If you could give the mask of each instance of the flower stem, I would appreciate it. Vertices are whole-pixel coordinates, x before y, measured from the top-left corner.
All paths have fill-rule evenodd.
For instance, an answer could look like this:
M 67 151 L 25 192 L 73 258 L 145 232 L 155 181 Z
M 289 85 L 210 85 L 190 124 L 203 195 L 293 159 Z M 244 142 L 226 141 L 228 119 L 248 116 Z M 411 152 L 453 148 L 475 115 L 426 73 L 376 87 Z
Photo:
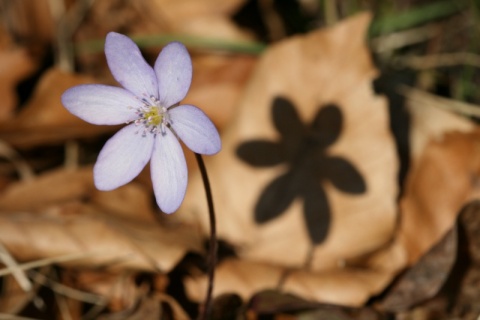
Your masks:
M 201 155 L 196 153 L 195 155 L 201 174 L 205 190 L 209 211 L 210 233 L 209 247 L 208 262 L 208 286 L 205 300 L 202 311 L 201 311 L 199 316 L 199 320 L 208 320 L 212 307 L 212 295 L 213 289 L 215 268 L 217 257 L 217 250 L 216 225 L 216 221 L 212 194 L 209 180 L 206 168 Z

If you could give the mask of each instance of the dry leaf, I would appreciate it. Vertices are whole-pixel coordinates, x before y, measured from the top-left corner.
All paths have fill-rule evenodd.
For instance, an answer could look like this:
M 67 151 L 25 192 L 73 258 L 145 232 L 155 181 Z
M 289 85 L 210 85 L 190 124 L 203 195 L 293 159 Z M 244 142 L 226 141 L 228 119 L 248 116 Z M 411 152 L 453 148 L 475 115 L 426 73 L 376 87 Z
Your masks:
M 222 153 L 207 160 L 218 216 L 218 230 L 220 237 L 236 247 L 242 259 L 293 267 L 302 267 L 310 257 L 312 241 L 315 245 L 310 265 L 314 271 L 343 272 L 339 266 L 346 260 L 370 254 L 384 245 L 392 238 L 396 219 L 397 173 L 398 167 L 393 140 L 389 130 L 386 102 L 383 97 L 375 96 L 372 90 L 372 81 L 376 74 L 363 39 L 370 20 L 369 15 L 359 15 L 331 28 L 281 42 L 267 50 L 258 63 L 239 106 L 236 118 L 224 135 Z M 367 281 L 360 281 L 364 286 L 362 294 L 359 286 L 349 295 L 350 289 L 340 283 L 332 296 L 325 296 L 297 287 L 297 293 L 342 303 L 359 304 L 387 283 L 389 278 L 379 273 L 376 284 L 373 270 Z M 188 192 L 179 219 L 188 219 L 190 224 L 199 224 L 206 235 L 209 229 L 201 179 L 195 174 L 191 180 Z M 275 285 L 265 280 L 262 286 L 270 288 Z M 249 288 L 249 294 L 261 288 L 254 286 Z M 302 145 L 306 151 L 298 150 Z
M 103 214 L 86 205 L 77 205 L 58 208 L 42 213 L 32 213 L 18 212 L 0 215 L 0 239 L 18 260 L 25 261 L 83 253 L 85 257 L 68 264 L 94 267 L 99 266 L 110 267 L 114 269 L 132 269 L 167 272 L 171 270 L 185 254 L 189 250 L 199 251 L 199 242 L 188 230 L 168 229 L 152 222 L 140 222 L 115 216 Z
M 0 101 L 0 122 L 5 122 L 11 120 L 13 117 L 14 111 L 18 104 L 18 97 L 15 89 L 18 83 L 34 71 L 36 64 L 30 56 L 25 48 L 14 47 L 0 48 L 0 95 L 2 98 Z
M 475 127 L 474 123 L 464 118 L 443 109 L 442 107 L 434 96 L 420 90 L 408 89 L 404 89 L 403 91 L 407 100 L 406 106 L 411 117 L 411 129 L 410 135 L 412 163 L 413 167 L 423 152 L 427 144 L 432 140 L 441 141 L 444 134 L 448 132 L 471 132 Z
M 366 302 L 370 296 L 382 290 L 387 282 L 391 279 L 391 273 L 353 268 L 345 268 L 337 270 L 315 272 L 298 269 L 294 270 L 269 264 L 230 259 L 222 262 L 216 269 L 214 296 L 235 292 L 245 300 L 249 299 L 257 292 L 270 289 L 279 289 L 283 292 L 294 294 L 305 299 L 336 304 L 359 306 Z M 191 277 L 185 281 L 187 292 L 192 300 L 201 301 L 206 291 L 207 277 Z
M 160 303 L 155 299 L 148 297 L 143 297 L 135 306 L 129 310 L 125 310 L 118 312 L 106 315 L 102 315 L 97 318 L 100 320 L 132 320 L 155 319 L 162 319 L 162 309 Z
M 250 300 L 248 304 L 248 308 L 259 314 L 273 314 L 291 312 L 297 312 L 303 310 L 310 310 L 318 308 L 320 304 L 315 302 L 308 301 L 291 294 L 283 293 L 273 290 L 265 290 L 254 295 Z
M 71 287 L 98 295 L 100 297 L 104 298 L 105 303 L 113 313 L 134 307 L 135 303 L 144 295 L 146 290 L 145 286 L 135 284 L 135 273 L 129 271 L 113 272 L 90 270 L 67 270 L 64 272 L 62 282 Z
M 50 42 L 54 39 L 55 33 L 55 27 L 54 20 L 51 14 L 53 9 L 57 8 L 59 4 L 50 3 L 48 0 L 37 0 L 39 1 L 30 2 L 16 1 L 10 2 L 3 7 L 2 17 L 6 19 L 5 23 L 14 35 L 25 41 L 33 42 L 37 44 L 42 43 Z
M 37 86 L 31 98 L 14 120 L 10 121 L 0 128 L 0 138 L 14 147 L 30 147 L 43 144 L 56 143 L 62 142 L 68 139 L 80 137 L 88 137 L 97 135 L 103 132 L 107 132 L 112 130 L 112 126 L 94 126 L 83 121 L 69 113 L 63 106 L 61 102 L 61 96 L 66 89 L 76 85 L 95 82 L 91 78 L 67 73 L 54 69 L 45 72 Z
M 349 310 L 339 307 L 328 307 L 324 308 L 320 308 L 317 310 L 305 312 L 298 315 L 298 318 L 305 320 L 330 319 L 341 320 L 386 320 L 386 317 L 381 315 L 372 309 L 368 308 Z
M 480 312 L 480 306 L 477 299 L 480 295 L 480 288 L 478 284 L 480 277 L 480 200 L 475 200 L 465 206 L 459 216 L 459 222 L 461 227 L 460 234 L 465 233 L 459 239 L 459 247 L 460 253 L 466 254 L 468 260 L 468 265 L 461 265 L 460 273 L 454 276 L 454 285 L 461 287 L 456 291 L 447 293 L 455 294 L 455 306 L 451 309 L 453 314 L 461 319 L 477 319 Z
M 23 181 L 11 184 L 0 196 L 0 212 L 27 211 L 36 211 L 47 206 L 59 204 L 79 199 L 86 198 L 94 191 L 92 167 L 88 166 L 79 170 L 69 170 L 61 169 L 46 173 L 33 180 Z
M 235 294 L 224 294 L 226 295 L 221 295 L 216 298 L 213 302 L 211 317 L 213 320 L 230 319 L 238 319 L 244 312 L 243 300 L 239 296 Z
M 275 291 L 265 291 L 257 294 L 250 300 L 249 309 L 260 315 L 294 314 L 295 316 L 291 319 L 309 319 L 307 320 L 322 319 L 349 320 L 376 320 L 381 318 L 375 311 L 370 308 L 350 308 L 334 305 L 316 303 L 304 300 L 294 295 L 282 293 Z
M 421 157 L 413 168 L 407 179 L 406 190 L 401 202 L 402 217 L 399 228 L 398 240 L 407 252 L 409 264 L 413 263 L 439 240 L 446 231 L 452 227 L 459 211 L 468 200 L 479 195 L 480 153 L 480 130 L 470 133 L 451 133 L 443 135 L 442 140 L 432 141 L 426 146 Z
M 126 3 L 121 0 L 112 0 L 94 3 L 90 11 L 88 21 L 82 25 L 77 35 L 78 39 L 92 39 L 104 37 L 110 31 L 116 30 L 129 35 L 165 35 L 180 34 L 217 40 L 240 41 L 251 40 L 253 36 L 240 28 L 229 18 L 246 0 L 185 0 L 181 1 L 169 0 L 158 0 L 138 1 Z
M 124 268 L 166 272 L 175 266 L 188 250 L 200 251 L 201 242 L 196 235 L 189 230 L 180 226 L 166 228 L 155 220 L 150 191 L 135 183 L 131 183 L 114 191 L 103 193 L 94 189 L 90 167 L 80 171 L 62 170 L 45 174 L 34 180 L 10 185 L 0 199 L 0 240 L 17 260 L 26 261 L 75 254 L 84 254 L 85 258 L 69 263 L 73 265 L 98 266 L 103 265 L 120 269 Z
M 476 183 L 478 174 L 479 156 L 477 144 L 478 134 L 474 132 L 476 126 L 466 119 L 444 110 L 432 96 L 418 90 L 404 89 L 405 97 L 407 101 L 407 108 L 411 118 L 410 139 L 411 153 L 410 166 L 405 185 L 405 189 L 400 203 L 401 217 L 399 223 L 399 230 L 392 244 L 386 247 L 374 256 L 369 264 L 388 268 L 389 263 L 397 261 L 389 267 L 397 270 L 407 265 L 412 265 L 436 243 L 452 226 L 461 207 L 478 193 Z
M 381 304 L 382 309 L 393 313 L 407 310 L 420 303 L 435 296 L 440 290 L 445 283 L 451 272 L 457 256 L 458 240 L 458 232 L 456 224 L 443 238 L 443 239 L 432 248 L 410 269 L 395 283 Z
M 215 285 L 213 291 L 214 296 L 219 296 L 223 294 L 234 293 L 238 294 L 242 299 L 247 300 L 256 292 L 272 288 L 276 288 L 279 285 L 281 278 L 285 271 L 280 268 L 270 265 L 251 262 L 240 260 L 235 260 L 231 259 L 223 261 L 216 269 L 215 274 Z M 206 290 L 207 282 L 207 278 L 203 276 L 187 278 L 185 281 L 186 289 L 189 298 L 195 301 L 202 301 Z
M 194 76 L 192 80 L 191 88 L 186 98 L 182 103 L 195 105 L 201 108 L 214 122 L 220 130 L 226 127 L 235 113 L 237 106 L 257 59 L 256 57 L 244 55 L 200 55 L 193 58 L 193 62 Z
M 224 17 L 231 14 L 243 4 L 246 0 L 208 0 L 204 1 L 192 0 L 181 1 L 169 0 L 151 0 L 151 9 L 162 17 L 163 23 L 167 25 L 170 30 L 174 30 L 178 32 L 184 32 L 189 29 L 192 30 L 188 25 L 195 25 L 195 20 L 200 19 L 205 19 L 209 17 Z M 213 33 L 217 32 L 213 28 L 208 29 Z
M 16 314 L 20 311 L 33 300 L 38 292 L 39 285 L 35 285 L 33 289 L 29 291 L 25 291 L 19 286 L 17 281 L 14 277 L 10 276 L 2 277 L 2 293 L 0 301 L 0 313 L 11 314 Z

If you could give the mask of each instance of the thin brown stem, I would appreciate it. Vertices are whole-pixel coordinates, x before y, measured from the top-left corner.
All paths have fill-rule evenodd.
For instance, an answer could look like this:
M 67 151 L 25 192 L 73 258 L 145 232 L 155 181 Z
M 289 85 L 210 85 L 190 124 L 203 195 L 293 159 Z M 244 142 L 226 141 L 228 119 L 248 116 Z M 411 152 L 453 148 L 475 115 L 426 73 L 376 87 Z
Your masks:
M 202 309 L 199 316 L 198 320 L 208 320 L 211 313 L 212 305 L 212 297 L 214 282 L 214 278 L 215 268 L 217 257 L 217 250 L 216 225 L 216 221 L 212 194 L 209 180 L 205 165 L 204 164 L 202 156 L 199 154 L 195 153 L 196 158 L 201 174 L 205 190 L 206 197 L 208 205 L 209 212 L 210 232 L 209 247 L 208 260 L 208 286 L 205 301 Z

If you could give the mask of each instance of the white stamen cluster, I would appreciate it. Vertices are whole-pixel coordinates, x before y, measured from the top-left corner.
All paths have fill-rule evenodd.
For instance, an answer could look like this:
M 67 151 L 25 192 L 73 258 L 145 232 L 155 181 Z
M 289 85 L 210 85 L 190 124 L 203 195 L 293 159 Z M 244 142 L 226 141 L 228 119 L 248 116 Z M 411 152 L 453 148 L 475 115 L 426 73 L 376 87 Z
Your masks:
M 170 123 L 170 117 L 168 113 L 168 108 L 161 106 L 157 98 L 151 97 L 150 102 L 146 99 L 141 99 L 144 105 L 140 107 L 136 108 L 135 113 L 139 116 L 134 122 L 136 126 L 143 126 L 142 137 L 145 137 L 148 132 L 155 135 L 160 132 L 161 132 L 163 136 L 166 132 L 166 128 Z M 136 132 L 137 134 L 140 130 Z

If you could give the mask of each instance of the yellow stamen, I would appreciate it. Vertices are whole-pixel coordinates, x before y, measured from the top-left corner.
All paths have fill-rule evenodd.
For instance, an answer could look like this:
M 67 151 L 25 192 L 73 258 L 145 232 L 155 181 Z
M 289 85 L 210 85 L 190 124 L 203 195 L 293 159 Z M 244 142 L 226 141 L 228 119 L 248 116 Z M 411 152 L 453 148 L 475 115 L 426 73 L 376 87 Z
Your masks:
M 163 113 L 159 113 L 159 108 L 156 106 L 148 106 L 148 111 L 144 113 L 144 119 L 147 120 L 147 126 L 157 126 L 161 124 L 163 120 Z

